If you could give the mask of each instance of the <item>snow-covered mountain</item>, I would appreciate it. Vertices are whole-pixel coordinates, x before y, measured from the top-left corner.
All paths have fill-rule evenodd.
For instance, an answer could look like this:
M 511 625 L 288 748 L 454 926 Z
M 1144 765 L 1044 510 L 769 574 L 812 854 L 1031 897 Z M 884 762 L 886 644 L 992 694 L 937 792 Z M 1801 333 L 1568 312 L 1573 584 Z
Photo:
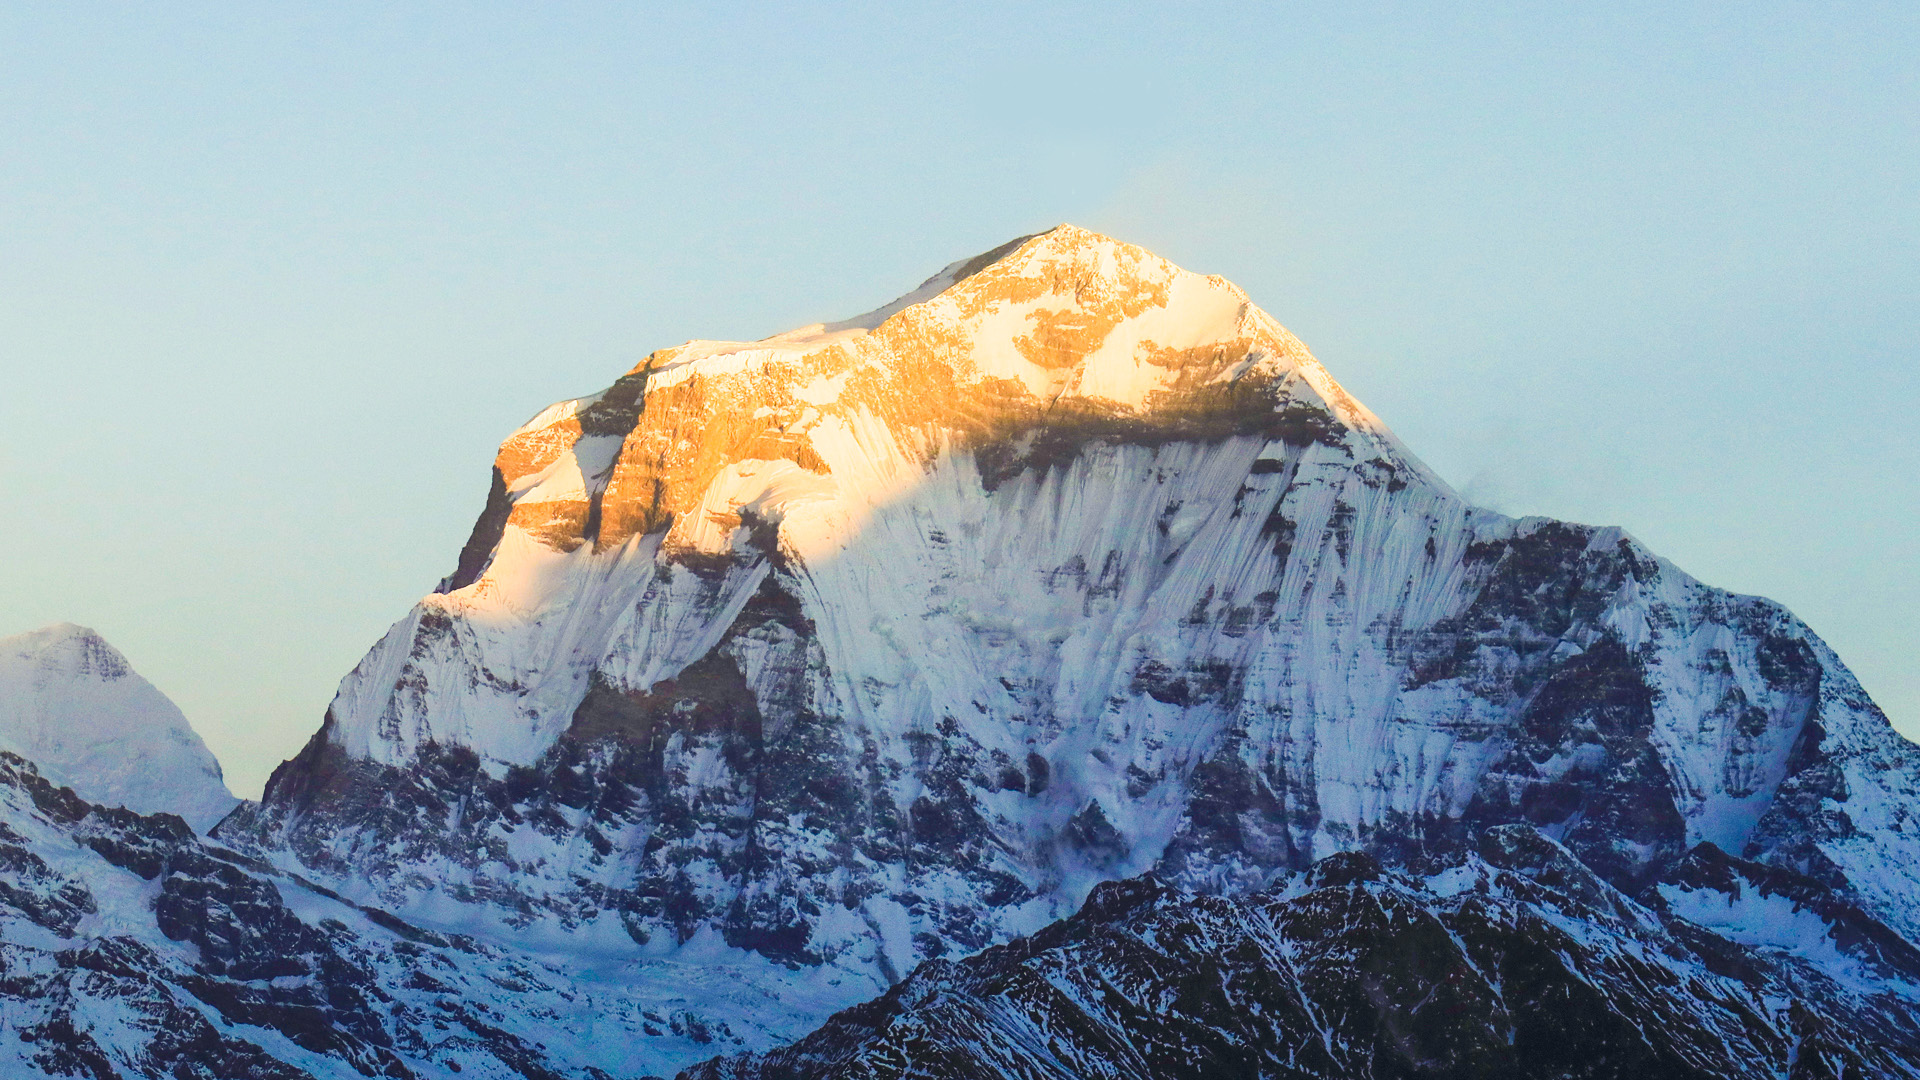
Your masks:
M 41 774 L 96 804 L 126 807 L 145 814 L 165 812 L 181 816 L 196 830 L 208 830 L 239 803 L 225 785 L 218 763 L 172 701 L 133 671 L 123 656 L 91 629 L 63 623 L 0 640 L 0 746 L 33 761 Z
M 1487 828 L 1528 823 L 1629 893 L 1656 883 L 1701 844 L 1810 876 L 1910 939 L 1920 934 L 1920 751 L 1896 735 L 1826 644 L 1775 603 L 1705 587 L 1618 530 L 1506 517 L 1470 506 L 1423 466 L 1241 290 L 1107 238 L 1065 225 L 955 265 L 876 313 L 751 343 L 697 342 L 656 352 L 601 393 L 548 407 L 502 444 L 487 505 L 454 571 L 349 674 L 314 740 L 217 837 L 281 868 L 419 923 L 591 953 L 624 971 L 706 971 L 699 989 L 637 977 L 635 1010 L 669 1006 L 701 1018 L 710 1044 L 663 1031 L 632 1046 L 632 1066 L 663 1072 L 719 1050 L 776 1046 L 901 979 L 920 962 L 999 944 L 1073 912 L 1096 884 L 1150 871 L 1182 890 L 1249 894 L 1340 851 L 1365 851 L 1393 866 L 1459 857 Z
M 0 1025 L 0 1066 L 97 1075 L 639 1076 L 1186 1075 L 1209 1061 L 1253 1075 L 1469 1075 L 1486 1060 L 1554 1076 L 1553 1052 L 1585 1046 L 1586 1075 L 1814 1076 L 1915 1070 L 1920 927 L 1920 749 L 1898 737 L 1831 650 L 1779 605 L 1703 586 L 1617 529 L 1500 516 L 1464 503 L 1235 286 L 1065 225 L 956 264 L 878 312 L 753 343 L 697 342 L 656 352 L 601 393 L 548 407 L 501 445 L 486 506 L 454 570 L 349 673 L 310 744 L 207 837 L 63 795 L 20 758 L 0 762 Z

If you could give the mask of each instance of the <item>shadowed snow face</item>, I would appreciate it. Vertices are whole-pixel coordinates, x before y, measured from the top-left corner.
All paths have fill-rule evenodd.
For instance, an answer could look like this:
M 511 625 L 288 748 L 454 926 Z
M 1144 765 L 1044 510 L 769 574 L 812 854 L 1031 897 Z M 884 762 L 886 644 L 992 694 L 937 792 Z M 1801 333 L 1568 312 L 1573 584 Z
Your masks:
M 68 623 L 0 640 L 0 748 L 11 749 L 34 762 L 50 780 L 73 789 L 88 801 L 150 813 L 178 813 L 197 830 L 207 830 L 238 803 L 223 784 L 218 764 L 179 711 L 165 696 L 134 672 L 122 655 L 91 630 Z

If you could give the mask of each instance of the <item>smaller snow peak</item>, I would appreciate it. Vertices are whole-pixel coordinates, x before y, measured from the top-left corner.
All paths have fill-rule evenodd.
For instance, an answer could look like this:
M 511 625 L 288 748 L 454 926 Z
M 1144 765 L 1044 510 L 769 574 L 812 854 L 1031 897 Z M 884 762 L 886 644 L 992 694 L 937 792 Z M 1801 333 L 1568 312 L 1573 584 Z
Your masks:
M 68 622 L 0 640 L 0 749 L 10 750 L 33 762 L 41 774 L 95 804 L 126 807 L 142 813 L 171 812 L 204 831 L 238 803 L 224 785 L 218 763 L 173 703 L 135 672 L 124 656 L 94 631 Z
M 32 663 L 36 669 L 49 675 L 104 680 L 118 680 L 131 674 L 131 668 L 123 655 L 90 628 L 67 622 L 61 622 L 0 641 L 0 650 Z
M 93 641 L 105 644 L 98 634 L 90 628 L 69 622 L 60 622 L 0 640 L 0 646 L 18 647 L 24 651 L 38 652 L 76 642 Z
M 45 642 L 51 642 L 77 638 L 98 637 L 97 633 L 90 628 L 70 622 L 62 621 L 15 637 L 22 638 L 29 638 Z

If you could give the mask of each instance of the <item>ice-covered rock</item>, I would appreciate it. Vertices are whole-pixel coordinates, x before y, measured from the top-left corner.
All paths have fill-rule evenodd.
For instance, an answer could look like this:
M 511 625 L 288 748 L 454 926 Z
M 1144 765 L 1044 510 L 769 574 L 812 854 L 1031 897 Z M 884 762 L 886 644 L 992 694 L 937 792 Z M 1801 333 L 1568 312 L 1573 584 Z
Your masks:
M 43 775 L 94 803 L 129 808 L 142 813 L 172 812 L 204 832 L 239 804 L 224 784 L 219 764 L 176 706 L 131 668 L 125 658 L 94 631 L 71 624 L 59 624 L 0 640 L 0 749 L 11 750 L 34 762 Z

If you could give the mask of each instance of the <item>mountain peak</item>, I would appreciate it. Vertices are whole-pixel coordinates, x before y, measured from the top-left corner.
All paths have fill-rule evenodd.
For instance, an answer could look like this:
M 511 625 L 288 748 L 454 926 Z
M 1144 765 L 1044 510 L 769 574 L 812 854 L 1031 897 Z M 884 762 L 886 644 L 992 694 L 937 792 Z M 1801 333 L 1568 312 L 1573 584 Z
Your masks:
M 954 263 L 923 285 L 923 289 L 936 283 L 951 286 L 978 274 L 994 271 L 1019 271 L 1037 262 L 1079 261 L 1089 271 L 1117 276 L 1143 264 L 1171 270 L 1176 267 L 1142 248 L 1069 223 L 1062 223 L 1047 230 L 1018 237 L 971 258 Z
M 1617 531 L 1475 509 L 1426 473 L 1239 289 L 1089 232 L 1062 227 L 959 262 L 879 312 L 749 343 L 704 342 L 659 351 L 600 394 L 552 407 L 502 445 L 489 501 L 452 580 L 417 604 L 343 681 L 320 731 L 218 838 L 334 889 L 510 941 L 569 941 L 609 959 L 624 933 L 648 974 L 622 1008 L 639 1062 L 604 1062 L 609 1072 L 667 1072 L 732 1043 L 782 1041 L 916 969 L 1024 935 L 1077 908 L 1117 911 L 1094 887 L 1147 872 L 1197 893 L 1256 892 L 1319 863 L 1299 887 L 1375 904 L 1394 865 L 1431 873 L 1470 853 L 1528 892 L 1553 881 L 1612 925 L 1656 926 L 1626 907 L 1702 843 L 1805 872 L 1857 899 L 1893 935 L 1915 935 L 1920 845 L 1900 815 L 1920 789 L 1920 752 L 1900 742 L 1830 649 L 1778 606 L 1701 586 Z M 1754 898 L 1734 917 L 1705 895 L 1666 899 L 1719 921 L 1786 909 Z M 1435 899 L 1485 895 L 1450 868 Z M 1783 926 L 1782 941 L 1819 942 L 1824 930 Z
M 63 622 L 0 640 L 0 746 L 33 761 L 43 775 L 94 803 L 127 807 L 142 813 L 175 812 L 199 830 L 209 828 L 238 803 L 225 786 L 218 763 L 175 705 L 132 669 L 125 656 L 89 627 Z
M 0 650 L 19 659 L 30 659 L 37 670 L 51 676 L 71 678 L 90 677 L 109 680 L 122 678 L 130 674 L 132 669 L 122 654 L 91 628 L 68 622 L 60 622 L 5 639 L 0 639 Z
M 666 542 L 703 551 L 728 543 L 705 524 L 750 503 L 763 520 L 776 524 L 794 499 L 871 498 L 911 480 L 942 454 L 971 454 L 991 482 L 1087 445 L 1250 436 L 1338 445 L 1342 453 L 1442 487 L 1367 410 L 1338 386 L 1300 341 L 1223 278 L 1193 274 L 1141 248 L 1068 224 L 954 263 L 890 304 L 849 320 L 814 324 L 753 342 L 702 340 L 656 351 L 603 393 L 550 406 L 505 441 L 496 460 L 502 485 L 448 587 L 469 586 L 506 528 L 562 553 L 589 543 L 601 551 L 678 524 Z M 778 463 L 783 478 L 740 485 L 731 478 L 750 461 Z
M 874 310 L 834 322 L 810 324 L 752 342 L 699 339 L 653 353 L 629 374 L 652 371 L 657 385 L 670 370 L 687 376 L 701 369 L 688 367 L 704 361 L 754 354 L 790 357 L 819 351 L 869 335 L 898 320 L 908 323 L 968 317 L 1045 300 L 1040 310 L 1055 311 L 1106 306 L 1117 300 L 1133 314 L 1169 305 L 1168 287 L 1180 276 L 1200 280 L 1225 293 L 1229 303 L 1248 305 L 1246 294 L 1222 278 L 1193 275 L 1142 248 L 1069 224 L 1062 224 L 1048 230 L 1019 237 L 974 256 L 950 264 L 911 291 Z M 1085 344 L 1096 349 L 1100 341 L 1089 339 Z

